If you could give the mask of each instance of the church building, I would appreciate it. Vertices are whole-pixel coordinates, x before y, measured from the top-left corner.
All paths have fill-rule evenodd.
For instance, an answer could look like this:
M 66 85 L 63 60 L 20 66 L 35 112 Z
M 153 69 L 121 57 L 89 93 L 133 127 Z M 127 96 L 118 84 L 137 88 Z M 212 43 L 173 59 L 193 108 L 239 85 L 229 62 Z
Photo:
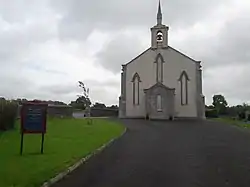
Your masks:
M 161 119 L 186 118 L 192 118 L 205 119 L 205 99 L 202 93 L 202 78 L 201 61 L 197 61 L 193 59 L 168 45 L 168 35 L 169 27 L 163 24 L 162 23 L 162 17 L 161 6 L 159 2 L 157 17 L 157 24 L 151 28 L 151 46 L 142 53 L 126 64 L 122 65 L 121 82 L 121 95 L 119 98 L 119 118 L 138 118 Z

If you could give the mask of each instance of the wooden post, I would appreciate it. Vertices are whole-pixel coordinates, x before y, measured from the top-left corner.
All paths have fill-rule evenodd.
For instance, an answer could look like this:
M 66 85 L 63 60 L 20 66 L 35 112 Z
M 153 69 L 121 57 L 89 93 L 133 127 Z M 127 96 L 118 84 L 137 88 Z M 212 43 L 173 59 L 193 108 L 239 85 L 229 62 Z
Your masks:
M 20 151 L 20 155 L 22 155 L 23 151 L 23 143 L 24 133 L 22 131 L 21 136 L 21 140 Z
M 44 146 L 44 133 L 42 133 L 42 137 L 41 148 L 41 154 L 43 154 Z

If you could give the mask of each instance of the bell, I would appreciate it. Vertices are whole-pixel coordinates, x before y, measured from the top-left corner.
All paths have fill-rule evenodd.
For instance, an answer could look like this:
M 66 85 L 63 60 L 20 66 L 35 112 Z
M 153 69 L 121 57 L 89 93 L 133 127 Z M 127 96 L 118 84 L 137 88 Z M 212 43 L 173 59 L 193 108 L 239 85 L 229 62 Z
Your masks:
M 163 39 L 162 35 L 157 35 L 157 41 L 162 41 Z

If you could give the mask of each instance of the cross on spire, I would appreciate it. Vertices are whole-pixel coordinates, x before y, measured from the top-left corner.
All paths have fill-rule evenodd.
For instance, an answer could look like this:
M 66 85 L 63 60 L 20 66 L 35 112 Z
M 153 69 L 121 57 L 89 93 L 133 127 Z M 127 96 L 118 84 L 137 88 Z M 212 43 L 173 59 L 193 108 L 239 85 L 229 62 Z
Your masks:
M 162 18 L 161 5 L 160 0 L 159 1 L 158 9 L 157 18 L 157 24 L 160 25 L 162 24 Z

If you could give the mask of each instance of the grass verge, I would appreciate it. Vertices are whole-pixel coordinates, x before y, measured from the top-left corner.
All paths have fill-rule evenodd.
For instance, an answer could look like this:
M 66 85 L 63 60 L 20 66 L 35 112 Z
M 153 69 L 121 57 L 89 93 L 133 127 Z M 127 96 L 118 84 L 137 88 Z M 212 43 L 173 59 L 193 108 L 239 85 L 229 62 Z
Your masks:
M 0 187 L 6 187 L 14 186 L 17 187 L 29 187 L 38 186 L 47 180 L 76 162 L 81 158 L 89 154 L 102 145 L 112 139 L 120 135 L 123 131 L 124 127 L 116 122 L 100 119 L 94 119 L 92 125 L 88 125 L 84 119 L 48 119 L 47 134 L 45 135 L 44 150 L 44 154 L 40 155 L 41 135 L 24 135 L 24 148 L 22 157 L 19 155 L 20 145 L 20 135 L 19 128 L 9 131 L 5 132 L 0 135 Z M 19 121 L 17 125 L 19 127 Z
M 219 121 L 233 125 L 245 128 L 250 128 L 250 123 L 247 123 L 243 121 L 235 120 L 228 118 L 216 118 L 213 120 Z

